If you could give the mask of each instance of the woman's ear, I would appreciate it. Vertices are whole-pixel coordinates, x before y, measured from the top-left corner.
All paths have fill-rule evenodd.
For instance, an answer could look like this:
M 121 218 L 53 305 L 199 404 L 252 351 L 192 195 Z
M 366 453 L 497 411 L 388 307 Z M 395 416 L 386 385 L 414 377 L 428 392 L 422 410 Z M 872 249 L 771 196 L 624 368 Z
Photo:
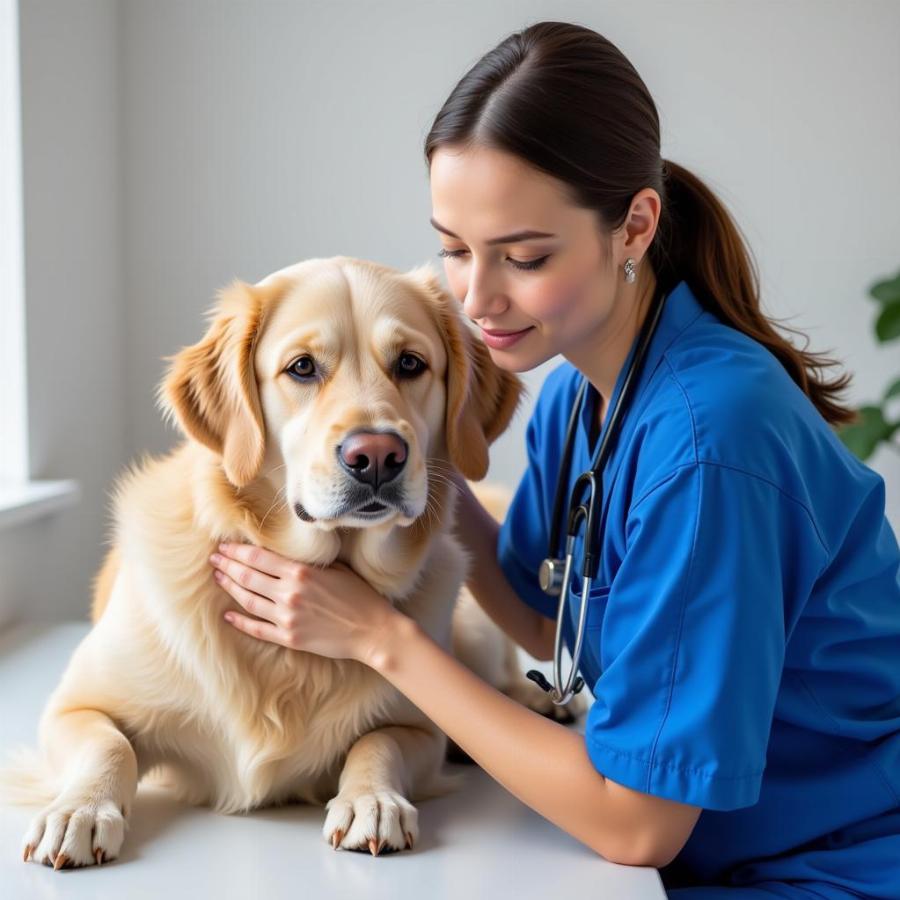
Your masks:
M 224 470 L 229 480 L 237 487 L 243 487 L 257 476 L 265 451 L 265 427 L 255 376 L 253 359 L 266 305 L 273 288 L 253 286 L 236 279 L 232 284 L 220 290 L 216 304 L 205 315 L 211 321 L 202 340 L 163 360 L 171 364 L 157 390 L 156 403 L 167 419 L 174 419 L 184 433 L 222 456 Z
M 428 263 L 408 273 L 425 291 L 432 301 L 447 353 L 445 438 L 450 461 L 468 480 L 479 481 L 487 474 L 489 460 L 488 447 L 507 427 L 524 393 L 524 384 L 516 375 L 500 368 L 494 363 L 486 346 L 467 326 L 458 304 L 441 285 L 435 272 Z

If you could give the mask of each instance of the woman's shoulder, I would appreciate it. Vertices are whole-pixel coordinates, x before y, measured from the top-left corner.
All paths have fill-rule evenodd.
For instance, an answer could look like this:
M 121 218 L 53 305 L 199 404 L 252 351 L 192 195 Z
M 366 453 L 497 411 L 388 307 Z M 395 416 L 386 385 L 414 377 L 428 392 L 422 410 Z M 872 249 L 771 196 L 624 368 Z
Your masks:
M 697 460 L 736 466 L 770 476 L 782 465 L 784 453 L 793 458 L 813 446 L 826 447 L 840 456 L 842 447 L 832 429 L 806 394 L 792 378 L 779 359 L 765 346 L 751 337 L 710 317 L 704 317 L 665 353 L 663 374 L 670 395 L 679 397 L 682 415 L 688 417 Z
M 848 450 L 805 392 L 795 382 L 779 359 L 760 342 L 710 317 L 704 317 L 665 353 L 656 392 L 656 402 L 645 406 L 644 436 L 656 446 L 680 447 L 681 459 L 698 465 L 717 466 L 740 477 L 751 477 L 769 483 L 784 495 L 800 503 L 816 518 L 823 516 L 823 499 L 839 491 L 850 506 L 878 490 L 883 479 Z

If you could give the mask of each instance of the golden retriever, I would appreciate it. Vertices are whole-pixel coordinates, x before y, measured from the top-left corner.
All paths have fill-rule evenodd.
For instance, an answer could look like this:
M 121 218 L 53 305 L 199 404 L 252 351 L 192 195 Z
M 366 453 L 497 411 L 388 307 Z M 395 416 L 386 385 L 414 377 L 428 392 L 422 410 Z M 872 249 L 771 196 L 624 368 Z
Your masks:
M 326 805 L 323 835 L 332 846 L 373 852 L 411 847 L 418 835 L 415 801 L 458 787 L 458 778 L 442 772 L 448 739 L 414 704 L 365 664 L 296 651 L 249 636 L 222 623 L 222 611 L 239 605 L 212 580 L 208 557 L 220 541 L 248 541 L 302 562 L 326 565 L 341 559 L 492 685 L 546 714 L 559 715 L 545 694 L 520 673 L 514 646 L 462 588 L 469 560 L 453 531 L 455 500 L 450 467 L 473 481 L 485 477 L 490 443 L 506 428 L 522 396 L 522 382 L 496 366 L 428 265 L 405 272 L 346 256 L 302 261 L 251 285 L 237 280 L 218 294 L 204 338 L 175 355 L 157 394 L 159 406 L 183 431 L 186 439 L 163 458 L 144 457 L 117 479 L 113 495 L 113 540 L 94 585 L 92 628 L 75 650 L 39 721 L 39 755 L 21 747 L 5 773 L 6 797 L 14 802 L 45 804 L 25 834 L 23 857 L 59 868 L 95 864 L 118 857 L 138 783 L 145 776 L 170 785 L 183 800 L 229 813 L 295 800 Z M 352 436 L 356 452 L 395 453 L 388 481 L 367 480 L 339 451 Z M 496 488 L 481 491 L 483 502 L 501 519 L 508 494 Z M 389 446 L 367 447 L 374 437 Z

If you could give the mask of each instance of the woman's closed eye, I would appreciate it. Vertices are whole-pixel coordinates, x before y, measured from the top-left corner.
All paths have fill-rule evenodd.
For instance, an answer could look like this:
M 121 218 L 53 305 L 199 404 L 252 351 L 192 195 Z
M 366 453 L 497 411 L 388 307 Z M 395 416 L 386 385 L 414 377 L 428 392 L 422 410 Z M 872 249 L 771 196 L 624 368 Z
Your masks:
M 549 254 L 534 260 L 526 261 L 516 260 L 510 257 L 506 257 L 514 267 L 524 270 L 534 270 L 540 268 L 550 256 Z M 438 252 L 438 256 L 455 260 L 468 251 L 458 250 L 453 251 L 443 248 Z

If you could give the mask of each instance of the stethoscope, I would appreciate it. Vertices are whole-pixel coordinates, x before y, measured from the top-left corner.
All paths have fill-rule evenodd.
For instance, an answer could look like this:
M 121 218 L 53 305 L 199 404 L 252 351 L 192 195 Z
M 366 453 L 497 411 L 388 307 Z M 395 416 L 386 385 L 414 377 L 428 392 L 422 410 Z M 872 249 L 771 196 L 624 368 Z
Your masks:
M 600 560 L 602 537 L 599 531 L 602 499 L 603 469 L 613 446 L 613 441 L 657 326 L 667 296 L 657 284 L 652 306 L 641 328 L 636 349 L 591 469 L 580 475 L 573 488 L 567 513 L 567 535 L 564 559 L 557 558 L 563 497 L 573 449 L 575 428 L 589 382 L 584 378 L 574 402 L 567 428 L 564 450 L 555 491 L 553 517 L 547 557 L 541 564 L 538 575 L 540 586 L 547 595 L 561 597 L 557 613 L 552 686 L 539 670 L 530 670 L 526 675 L 549 693 L 555 705 L 564 705 L 585 686 L 582 676 L 576 677 L 581 654 L 591 582 L 596 576 Z M 563 627 L 572 574 L 574 545 L 581 520 L 586 522 L 583 549 L 581 602 L 571 668 L 564 687 L 560 677 L 563 642 Z M 589 491 L 587 503 L 578 500 L 585 484 Z

